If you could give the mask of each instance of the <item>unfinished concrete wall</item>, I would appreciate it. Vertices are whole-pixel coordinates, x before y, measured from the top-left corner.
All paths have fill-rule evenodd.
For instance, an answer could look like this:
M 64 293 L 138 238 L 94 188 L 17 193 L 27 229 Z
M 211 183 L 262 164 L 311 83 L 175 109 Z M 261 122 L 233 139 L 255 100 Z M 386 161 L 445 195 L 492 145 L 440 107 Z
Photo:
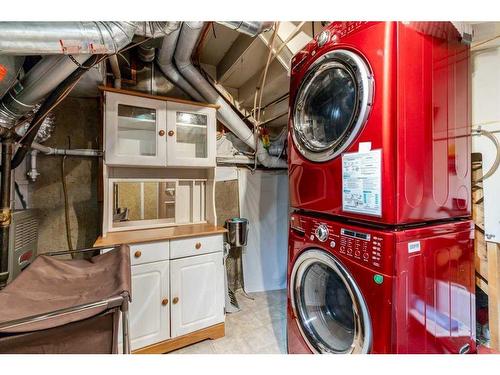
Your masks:
M 65 163 L 72 240 L 74 248 L 81 248 L 91 246 L 95 240 L 100 230 L 100 220 L 97 196 L 98 158 L 67 157 Z M 39 221 L 39 253 L 51 250 L 67 249 L 63 190 L 61 179 L 61 168 L 62 156 L 49 156 L 39 155 L 37 166 L 40 174 L 35 183 L 31 183 L 31 202 L 38 215 Z M 71 148 L 97 148 L 97 141 L 100 119 L 98 99 L 80 98 L 67 98 L 55 109 L 56 125 L 53 136 L 44 144 L 51 147 L 67 148 L 70 140 Z

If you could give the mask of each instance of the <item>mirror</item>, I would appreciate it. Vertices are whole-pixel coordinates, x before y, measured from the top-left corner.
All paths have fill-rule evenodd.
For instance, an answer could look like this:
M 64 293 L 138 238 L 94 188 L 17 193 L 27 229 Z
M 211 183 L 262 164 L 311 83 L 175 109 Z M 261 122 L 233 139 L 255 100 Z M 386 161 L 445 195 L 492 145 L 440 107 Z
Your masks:
M 176 185 L 175 181 L 136 181 L 130 182 L 113 182 L 113 227 L 119 227 L 132 226 L 149 222 L 160 223 L 174 223 L 175 219 Z

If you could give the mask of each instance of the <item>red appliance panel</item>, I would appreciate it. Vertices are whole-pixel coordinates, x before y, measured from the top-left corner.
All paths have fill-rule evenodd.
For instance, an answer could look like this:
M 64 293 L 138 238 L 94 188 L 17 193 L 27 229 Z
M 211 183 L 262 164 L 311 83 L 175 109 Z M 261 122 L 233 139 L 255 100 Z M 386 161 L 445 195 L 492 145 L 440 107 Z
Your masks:
M 395 234 L 397 238 L 395 263 L 396 271 L 394 290 L 395 310 L 394 314 L 395 328 L 394 353 L 446 353 L 475 352 L 475 312 L 473 226 L 471 221 L 458 222 L 400 232 Z
M 460 221 L 397 231 L 357 225 L 301 214 L 292 214 L 289 234 L 288 293 L 288 349 L 290 353 L 312 353 L 299 330 L 299 322 L 291 307 L 292 294 L 290 288 L 291 271 L 298 257 L 307 249 L 320 249 L 333 255 L 347 268 L 359 287 L 368 307 L 373 331 L 372 353 L 446 353 L 475 352 L 475 325 L 473 227 L 472 221 Z M 371 250 L 367 261 L 363 256 L 363 241 L 346 241 L 353 238 L 342 238 L 341 229 L 346 229 L 371 235 L 367 248 Z M 326 225 L 330 232 L 327 241 L 321 242 L 314 234 L 318 224 Z M 383 275 L 383 282 L 379 285 L 375 281 L 375 275 Z M 341 243 L 352 251 L 341 251 Z M 357 256 L 356 249 L 361 250 Z
M 374 80 L 373 104 L 365 124 L 355 139 L 344 152 L 358 152 L 360 142 L 371 142 L 371 150 L 382 149 L 381 174 L 382 216 L 376 216 L 342 211 L 342 168 L 341 155 L 323 163 L 310 161 L 299 152 L 293 141 L 293 114 L 289 121 L 289 173 L 291 206 L 296 209 L 392 225 L 470 216 L 470 87 L 469 48 L 460 42 L 450 23 L 440 23 L 446 33 L 447 38 L 433 37 L 422 33 L 421 28 L 394 22 L 347 23 L 331 23 L 327 28 L 331 36 L 330 41 L 319 48 L 315 39 L 293 58 L 290 94 L 290 114 L 294 113 L 294 104 L 301 83 L 311 65 L 327 52 L 339 49 L 354 51 L 365 60 L 373 74 Z

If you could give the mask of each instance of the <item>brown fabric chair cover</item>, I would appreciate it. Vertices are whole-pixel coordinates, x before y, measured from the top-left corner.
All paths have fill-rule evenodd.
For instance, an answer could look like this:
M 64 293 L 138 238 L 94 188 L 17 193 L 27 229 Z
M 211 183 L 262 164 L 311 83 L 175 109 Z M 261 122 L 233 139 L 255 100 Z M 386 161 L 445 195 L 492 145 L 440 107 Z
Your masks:
M 107 354 L 118 352 L 117 339 L 116 331 L 117 332 L 119 317 L 119 309 L 115 308 L 93 317 L 61 326 L 44 330 L 25 333 L 11 334 L 7 334 L 0 338 L 0 353 L 5 354 Z
M 83 260 L 63 260 L 41 255 L 10 284 L 0 292 L 0 324 L 3 323 L 53 311 L 99 301 L 121 295 L 124 291 L 130 294 L 131 284 L 129 248 L 126 244 L 104 254 Z M 106 339 L 106 335 L 116 336 L 117 328 L 117 312 L 111 312 L 105 306 L 83 311 L 75 312 L 16 327 L 0 329 L 0 352 L 20 352 L 24 353 L 45 352 L 70 352 L 75 353 L 100 352 L 104 347 L 115 351 L 116 344 Z M 19 339 L 19 343 L 38 342 L 40 345 L 30 344 L 25 349 L 12 343 Z M 19 348 L 13 351 L 7 350 L 10 344 Z M 110 332 L 103 334 L 106 323 Z M 102 314 L 107 310 L 108 314 Z

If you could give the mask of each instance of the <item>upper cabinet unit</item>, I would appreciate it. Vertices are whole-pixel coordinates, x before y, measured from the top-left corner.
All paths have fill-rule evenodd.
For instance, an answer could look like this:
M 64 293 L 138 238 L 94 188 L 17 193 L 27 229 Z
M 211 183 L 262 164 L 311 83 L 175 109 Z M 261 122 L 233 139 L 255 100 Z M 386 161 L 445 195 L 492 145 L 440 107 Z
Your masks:
M 195 104 L 168 98 L 158 97 L 135 93 L 127 94 L 109 91 L 105 91 L 104 127 L 105 131 L 105 161 L 108 166 L 173 167 L 215 167 L 216 147 L 216 107 L 211 105 Z

